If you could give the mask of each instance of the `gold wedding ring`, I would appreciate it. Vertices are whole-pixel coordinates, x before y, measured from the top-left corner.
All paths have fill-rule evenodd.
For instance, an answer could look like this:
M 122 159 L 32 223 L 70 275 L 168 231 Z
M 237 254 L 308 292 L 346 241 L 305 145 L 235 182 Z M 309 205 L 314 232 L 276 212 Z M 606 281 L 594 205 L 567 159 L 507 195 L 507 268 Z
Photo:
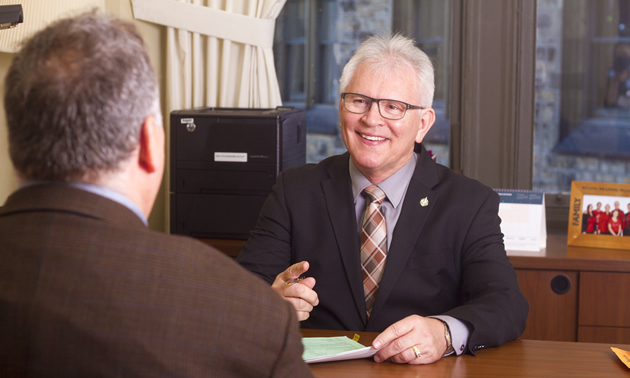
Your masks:
M 417 358 L 420 358 L 421 357 L 421 353 L 420 352 L 415 345 L 413 346 L 412 347 L 412 348 Z
M 307 277 L 301 276 L 300 277 L 292 279 L 289 280 L 285 282 L 287 284 L 285 285 L 290 285 L 294 283 L 297 283 L 305 279 Z

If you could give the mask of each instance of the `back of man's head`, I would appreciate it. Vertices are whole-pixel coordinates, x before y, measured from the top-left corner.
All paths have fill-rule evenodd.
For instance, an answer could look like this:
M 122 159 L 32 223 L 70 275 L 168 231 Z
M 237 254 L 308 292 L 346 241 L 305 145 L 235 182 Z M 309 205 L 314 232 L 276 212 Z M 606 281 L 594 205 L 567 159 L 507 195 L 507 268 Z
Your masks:
M 141 128 L 146 117 L 153 115 L 161 123 L 157 85 L 144 43 L 131 24 L 97 12 L 91 12 L 76 17 L 58 21 L 38 33 L 26 43 L 13 60 L 5 81 L 5 109 L 7 117 L 11 160 L 20 176 L 25 180 L 77 181 L 91 182 L 102 174 L 115 172 L 123 161 L 127 159 L 138 145 Z

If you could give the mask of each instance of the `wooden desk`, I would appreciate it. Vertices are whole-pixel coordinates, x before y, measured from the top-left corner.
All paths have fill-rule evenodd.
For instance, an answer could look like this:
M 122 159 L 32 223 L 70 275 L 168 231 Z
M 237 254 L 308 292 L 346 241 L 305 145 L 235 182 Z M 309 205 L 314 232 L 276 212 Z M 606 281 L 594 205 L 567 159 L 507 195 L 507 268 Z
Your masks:
M 624 350 L 630 350 L 630 345 L 617 345 L 529 340 L 520 339 L 496 348 L 491 348 L 478 351 L 476 356 L 466 355 L 446 357 L 432 364 L 426 365 L 401 365 L 388 362 L 376 363 L 371 359 L 366 359 L 310 364 L 311 370 L 316 377 L 521 377 L 630 377 L 630 370 L 618 358 L 609 347 L 614 346 Z M 318 337 L 347 336 L 352 338 L 355 332 L 312 330 L 303 329 L 301 334 L 305 337 Z M 369 346 L 378 333 L 367 333 L 359 332 L 359 342 Z
M 630 344 L 630 250 L 620 250 L 567 246 L 566 235 L 554 234 L 548 236 L 546 249 L 539 253 L 517 252 L 508 251 L 509 258 L 517 273 L 520 288 L 530 304 L 530 310 L 526 329 L 522 337 L 526 339 Z M 558 277 L 568 285 L 566 293 L 553 292 L 551 281 Z
M 232 239 L 197 239 L 215 248 L 229 256 L 233 258 L 236 258 L 240 252 L 245 241 L 246 240 Z

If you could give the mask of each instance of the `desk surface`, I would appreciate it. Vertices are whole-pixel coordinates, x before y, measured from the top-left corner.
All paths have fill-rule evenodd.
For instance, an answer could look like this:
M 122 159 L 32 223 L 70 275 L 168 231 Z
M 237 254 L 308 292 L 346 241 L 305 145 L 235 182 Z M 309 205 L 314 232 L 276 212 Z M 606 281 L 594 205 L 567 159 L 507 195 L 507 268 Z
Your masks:
M 450 356 L 428 365 L 402 365 L 386 362 L 378 364 L 371 359 L 363 359 L 311 364 L 311 370 L 316 377 L 546 377 L 630 377 L 630 369 L 623 364 L 609 347 L 614 346 L 624 350 L 630 350 L 630 345 L 616 345 L 587 343 L 523 340 L 519 339 L 497 348 L 491 348 L 478 351 L 476 356 L 464 355 L 455 357 Z M 302 329 L 303 337 L 318 337 L 347 336 L 352 338 L 355 332 L 333 331 Z M 378 333 L 359 332 L 360 337 L 359 342 L 369 346 Z

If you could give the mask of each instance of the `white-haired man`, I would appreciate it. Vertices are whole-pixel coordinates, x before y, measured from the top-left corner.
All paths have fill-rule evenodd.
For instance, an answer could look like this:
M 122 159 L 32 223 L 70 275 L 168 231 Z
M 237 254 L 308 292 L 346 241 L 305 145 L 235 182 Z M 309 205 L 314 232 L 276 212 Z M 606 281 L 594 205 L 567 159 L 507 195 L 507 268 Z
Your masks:
M 383 38 L 372 37 L 362 44 L 345 67 L 341 78 L 340 129 L 348 153 L 326 159 L 318 164 L 288 170 L 281 174 L 261 213 L 258 223 L 237 259 L 242 265 L 266 279 L 285 299 L 293 304 L 303 327 L 381 332 L 372 345 L 379 350 L 374 360 L 418 364 L 434 362 L 444 356 L 500 345 L 521 336 L 525 326 L 529 306 L 519 289 L 515 273 L 505 253 L 498 214 L 499 197 L 493 190 L 435 163 L 420 144 L 435 120 L 435 112 L 431 107 L 434 90 L 433 68 L 428 57 L 407 38 L 396 36 Z M 296 282 L 303 274 L 309 277 Z

